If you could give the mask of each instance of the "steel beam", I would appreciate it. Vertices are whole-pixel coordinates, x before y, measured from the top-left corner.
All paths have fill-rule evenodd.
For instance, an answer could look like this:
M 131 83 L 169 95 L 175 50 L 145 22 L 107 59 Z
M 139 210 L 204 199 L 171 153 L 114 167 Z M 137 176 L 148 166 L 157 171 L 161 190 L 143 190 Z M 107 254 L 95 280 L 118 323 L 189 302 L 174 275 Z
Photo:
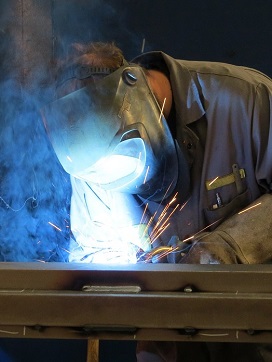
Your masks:
M 40 263 L 0 263 L 0 336 L 22 338 L 67 338 L 172 340 L 257 342 L 270 340 L 272 328 L 271 308 L 272 304 L 272 269 L 270 265 L 212 265 L 208 266 L 202 265 L 138 264 L 134 265 L 112 266 L 84 264 Z

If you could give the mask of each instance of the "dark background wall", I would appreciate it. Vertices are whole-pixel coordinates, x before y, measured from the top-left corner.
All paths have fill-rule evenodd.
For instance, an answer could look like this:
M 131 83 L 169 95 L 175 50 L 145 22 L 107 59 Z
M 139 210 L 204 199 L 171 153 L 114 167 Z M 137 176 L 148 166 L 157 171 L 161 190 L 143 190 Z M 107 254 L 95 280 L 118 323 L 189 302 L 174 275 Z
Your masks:
M 68 43 L 72 41 L 85 40 L 115 40 L 124 50 L 128 58 L 132 58 L 142 51 L 143 39 L 145 39 L 145 51 L 154 50 L 162 50 L 175 57 L 187 59 L 221 61 L 254 67 L 271 75 L 272 71 L 271 66 L 272 56 L 270 39 L 272 34 L 271 17 L 272 2 L 268 0 L 253 1 L 239 0 L 187 0 L 183 1 L 169 0 L 147 1 L 131 0 L 96 1 L 75 1 L 67 0 L 63 9 L 64 1 L 54 1 L 55 34 L 57 41 Z
M 0 40 L 1 62 L 21 68 L 24 78 L 29 77 L 29 83 L 36 83 L 33 74 L 37 75 L 36 70 L 42 71 L 41 65 L 46 66 L 60 55 L 66 52 L 72 42 L 80 41 L 103 40 L 116 41 L 119 46 L 123 48 L 128 59 L 132 58 L 140 53 L 143 49 L 144 40 L 144 51 L 155 50 L 161 50 L 179 58 L 198 60 L 210 60 L 227 62 L 254 67 L 266 73 L 271 76 L 271 42 L 272 28 L 270 19 L 272 4 L 270 0 L 249 1 L 245 0 L 186 0 L 180 1 L 170 0 L 15 0 L 0 0 Z
M 143 51 L 161 50 L 177 58 L 227 62 L 256 68 L 272 76 L 272 27 L 271 22 L 272 4 L 270 0 L 251 1 L 247 0 L 99 0 L 0 0 L 0 187 L 0 261 L 66 261 L 69 238 L 69 208 L 70 190 L 69 177 L 64 173 L 57 160 L 46 137 L 38 109 L 52 98 L 50 69 L 55 60 L 67 53 L 72 42 L 99 41 L 113 41 L 124 50 L 125 55 L 129 60 Z M 50 343 L 43 341 L 29 341 L 1 340 L 2 353 L 0 361 L 67 361 L 85 361 L 85 343 Z M 111 345 L 104 342 L 101 354 L 101 361 L 134 361 L 134 344 L 124 343 Z M 54 228 L 49 222 L 55 224 L 59 229 Z

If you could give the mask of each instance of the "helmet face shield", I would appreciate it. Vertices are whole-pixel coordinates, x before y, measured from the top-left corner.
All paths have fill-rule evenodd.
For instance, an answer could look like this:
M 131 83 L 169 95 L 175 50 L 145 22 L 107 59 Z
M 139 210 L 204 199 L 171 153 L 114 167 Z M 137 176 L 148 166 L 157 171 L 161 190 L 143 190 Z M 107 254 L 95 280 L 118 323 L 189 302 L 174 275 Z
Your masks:
M 89 183 L 95 183 L 106 189 L 139 194 L 156 199 L 160 199 L 167 189 L 175 186 L 178 174 L 177 156 L 174 141 L 158 104 L 149 86 L 143 70 L 138 66 L 123 66 L 111 74 L 54 102 L 43 108 L 42 113 L 44 123 L 48 134 L 59 161 L 68 173 Z
M 133 181 L 137 183 L 139 182 L 139 178 L 143 173 L 146 162 L 146 151 L 144 141 L 140 138 L 133 138 L 120 142 L 108 156 L 102 158 L 89 168 L 78 174 L 79 177 L 91 183 L 96 184 L 105 189 L 116 190 L 119 188 L 123 189 L 126 184 L 132 185 Z

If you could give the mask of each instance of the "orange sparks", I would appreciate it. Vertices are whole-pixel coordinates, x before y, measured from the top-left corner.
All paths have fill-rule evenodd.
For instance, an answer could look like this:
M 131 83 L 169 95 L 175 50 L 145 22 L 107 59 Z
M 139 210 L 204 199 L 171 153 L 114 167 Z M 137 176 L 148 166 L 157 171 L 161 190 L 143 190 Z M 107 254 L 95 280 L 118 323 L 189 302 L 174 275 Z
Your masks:
M 59 231 L 61 232 L 62 230 L 58 227 L 52 223 L 50 222 L 47 223 L 49 224 Z
M 170 219 L 179 206 L 179 204 L 176 205 L 176 206 L 166 218 L 166 211 L 169 207 L 169 204 L 167 204 L 165 208 L 162 212 L 159 218 L 150 235 L 150 239 L 152 240 L 152 244 L 162 233 L 163 232 L 169 227 L 170 223 L 169 223 L 166 225 L 165 225 Z M 163 220 L 164 218 L 164 222 Z
M 170 206 L 175 200 L 176 202 L 176 198 L 178 194 L 178 192 L 176 192 L 176 193 L 173 197 L 171 201 L 169 203 Z
M 148 202 L 145 206 L 142 216 L 140 222 L 140 224 L 142 224 L 144 219 L 145 214 L 148 207 Z
M 144 185 L 146 182 L 147 176 L 149 171 L 149 167 L 148 165 L 146 172 L 143 183 Z
M 162 117 L 165 104 L 166 100 L 166 98 L 164 98 L 164 99 L 161 110 L 159 118 L 159 124 L 161 121 Z
M 219 219 L 214 222 L 208 225 L 196 233 L 192 236 L 186 239 L 182 240 L 182 242 L 185 242 L 192 239 L 202 232 L 210 227 L 215 224 L 219 222 L 221 219 Z
M 241 214 L 248 211 L 253 208 L 257 207 L 257 206 L 261 205 L 261 202 L 258 203 L 252 206 L 247 208 L 248 209 L 241 210 L 243 211 L 238 212 L 238 214 Z
M 161 204 L 163 202 L 166 197 L 166 196 L 168 193 L 172 185 L 172 181 L 169 186 L 165 192 L 165 193 L 162 199 Z M 177 192 L 174 197 L 178 194 Z
M 191 240 L 196 236 L 194 235 L 192 236 L 182 240 L 183 243 L 187 243 L 186 242 Z
M 72 253 L 68 250 L 64 248 L 60 248 L 69 254 L 70 254 Z
M 170 226 L 170 222 L 169 221 L 172 216 L 176 210 L 180 207 L 180 204 L 178 204 L 171 210 L 173 211 L 169 210 L 171 204 L 175 202 L 177 198 L 178 192 L 176 192 L 172 199 L 171 199 L 169 203 L 166 204 L 159 216 L 149 236 L 151 243 L 154 243 L 165 230 Z M 155 218 L 158 210 L 149 218 L 145 228 L 144 233 L 147 233 Z M 146 204 L 145 208 L 142 215 L 140 223 L 144 223 L 144 217 L 145 217 L 148 206 L 148 204 Z M 165 194 L 163 198 L 164 199 L 168 192 L 171 186 L 171 183 L 168 189 L 167 189 Z
M 216 178 L 212 180 L 209 184 L 210 187 L 219 177 L 218 175 L 217 177 L 214 177 Z
M 151 243 L 154 243 L 160 236 L 170 225 L 170 223 L 169 223 L 165 226 L 163 226 L 158 229 L 155 235 L 152 236 L 152 240 Z
M 156 211 L 154 214 L 149 220 L 147 224 L 143 234 L 145 235 L 148 231 L 148 230 L 154 219 L 156 214 Z
M 142 44 L 141 53 L 143 53 L 145 48 L 145 38 L 143 38 Z
M 186 206 L 189 201 L 189 198 L 187 201 L 182 204 L 179 210 L 179 211 L 183 211 L 181 210 Z

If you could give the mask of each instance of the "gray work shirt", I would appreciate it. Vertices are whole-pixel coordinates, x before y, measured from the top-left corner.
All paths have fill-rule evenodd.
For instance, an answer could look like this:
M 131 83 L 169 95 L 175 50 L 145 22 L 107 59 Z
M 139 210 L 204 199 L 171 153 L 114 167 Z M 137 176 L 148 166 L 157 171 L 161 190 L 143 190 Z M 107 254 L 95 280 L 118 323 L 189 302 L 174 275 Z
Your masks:
M 240 239 L 246 239 L 250 230 L 245 234 L 248 226 L 253 225 L 263 231 L 262 235 L 258 234 L 255 244 L 267 250 L 262 255 L 255 258 L 252 254 L 252 248 L 245 247 L 251 250 L 242 262 L 263 262 L 271 258 L 272 240 L 271 222 L 267 221 L 267 207 L 271 204 L 272 198 L 262 202 L 263 206 L 258 208 L 258 216 L 254 216 L 253 224 L 248 212 L 248 220 L 243 220 L 243 228 L 237 219 L 236 213 L 246 206 L 254 202 L 263 194 L 271 192 L 272 170 L 272 80 L 260 72 L 246 67 L 214 62 L 176 60 L 161 52 L 151 52 L 138 57 L 133 61 L 144 65 L 148 64 L 154 67 L 168 70 L 176 111 L 175 123 L 177 140 L 187 156 L 191 166 L 190 195 L 188 201 L 182 209 L 174 215 L 173 222 L 180 238 L 185 238 L 198 232 L 209 225 L 209 230 L 214 230 L 231 215 L 235 215 L 235 220 L 236 229 L 241 229 Z M 177 191 L 182 193 L 182 169 Z M 236 240 L 238 244 L 244 245 L 246 241 Z
M 175 106 L 174 135 L 186 160 L 190 166 L 190 192 L 184 199 L 183 188 L 188 189 L 183 184 L 182 169 L 179 170 L 179 181 L 173 196 L 165 203 L 157 203 L 139 199 L 138 204 L 142 204 L 147 222 L 152 219 L 154 245 L 167 244 L 174 234 L 181 240 L 205 237 L 205 241 L 213 254 L 218 255 L 221 262 L 229 263 L 234 261 L 233 257 L 228 258 L 223 251 L 225 243 L 237 257 L 237 262 L 246 263 L 264 263 L 272 260 L 272 218 L 266 215 L 272 211 L 271 187 L 272 177 L 272 133 L 271 129 L 272 107 L 272 82 L 270 78 L 253 69 L 221 63 L 177 60 L 161 52 L 150 52 L 137 57 L 133 62 L 153 66 L 166 72 L 169 77 Z M 94 205 L 98 195 L 86 183 L 71 177 L 73 192 L 71 210 L 72 230 L 82 247 L 81 257 L 94 240 L 95 228 L 102 238 L 106 230 L 96 219 L 97 209 Z M 253 203 L 258 205 L 254 210 L 240 215 L 238 211 Z M 70 261 L 79 261 L 75 252 Z M 107 201 L 99 206 L 108 210 Z M 99 196 L 105 200 L 110 196 Z M 106 242 L 110 244 L 110 235 Z M 89 257 L 84 261 L 93 261 Z M 108 235 L 113 231 L 110 227 Z M 114 219 L 118 213 L 116 209 Z

